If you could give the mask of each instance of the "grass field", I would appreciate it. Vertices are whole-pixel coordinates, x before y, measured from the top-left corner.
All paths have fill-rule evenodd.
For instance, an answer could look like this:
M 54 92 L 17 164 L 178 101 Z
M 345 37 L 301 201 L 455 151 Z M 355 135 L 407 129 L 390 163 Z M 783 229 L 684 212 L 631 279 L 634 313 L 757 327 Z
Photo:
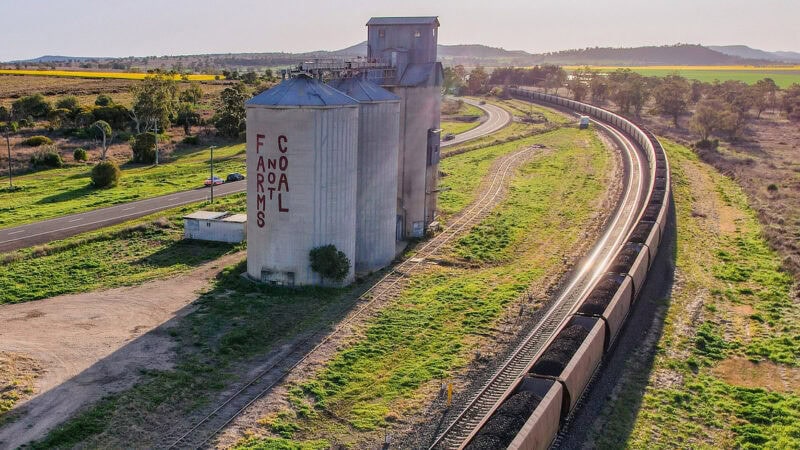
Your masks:
M 497 321 L 527 287 L 560 270 L 563 254 L 574 246 L 582 228 L 587 224 L 606 188 L 611 157 L 596 137 L 583 135 L 575 129 L 564 129 L 538 136 L 540 141 L 552 148 L 552 153 L 538 156 L 516 173 L 507 199 L 485 220 L 456 244 L 450 259 L 471 262 L 469 268 L 453 265 L 434 267 L 427 273 L 411 277 L 409 286 L 396 301 L 382 310 L 366 327 L 357 341 L 344 348 L 315 376 L 290 388 L 286 398 L 291 407 L 261 419 L 263 437 L 248 439 L 240 444 L 240 448 L 302 448 L 303 444 L 313 448 L 323 439 L 354 448 L 363 448 L 379 440 L 385 430 L 427 404 L 426 399 L 437 391 L 440 380 L 449 378 L 465 366 L 480 345 L 480 336 L 497 328 Z M 485 159 L 522 147 L 523 141 L 514 146 L 506 145 L 485 150 Z M 475 179 L 466 184 L 477 184 L 481 171 L 465 169 L 453 173 Z M 474 160 L 472 153 L 452 157 L 447 164 L 475 167 L 458 159 Z M 497 239 L 484 239 L 491 234 Z
M 469 122 L 449 120 L 447 115 L 443 115 L 441 123 L 442 135 L 449 134 L 447 133 L 457 134 L 465 132 L 475 128 L 481 123 L 479 120 Z M 484 115 L 484 111 L 477 107 L 462 101 L 461 107 L 451 115 L 462 116 L 476 116 L 480 117 Z
M 201 207 L 208 209 L 210 205 L 197 203 L 160 212 L 97 231 L 87 233 L 41 246 L 0 254 L 0 304 L 17 303 L 45 298 L 68 293 L 84 292 L 126 285 L 132 285 L 185 272 L 206 261 L 212 260 L 241 247 L 237 245 L 184 240 L 182 216 Z M 217 199 L 213 209 L 242 213 L 245 209 L 245 194 L 241 193 Z
M 800 448 L 800 318 L 791 275 L 782 270 L 780 256 L 772 251 L 762 236 L 762 229 L 741 188 L 698 159 L 688 148 L 664 140 L 671 163 L 677 220 L 676 284 L 671 297 L 666 300 L 666 315 L 651 372 L 640 367 L 630 369 L 626 378 L 620 381 L 622 391 L 604 412 L 609 423 L 591 439 L 600 448 L 715 448 L 772 449 Z
M 28 70 L 6 69 L 0 69 L 0 75 L 21 75 L 62 77 L 77 78 L 140 80 L 153 74 L 133 72 L 119 72 L 87 71 L 49 70 Z M 204 74 L 192 74 L 186 76 L 189 81 L 209 81 L 224 78 L 220 75 Z M 173 79 L 178 80 L 184 79 L 179 75 L 173 75 Z
M 14 184 L 22 190 L 10 191 L 6 188 L 0 189 L 0 228 L 14 226 L 64 215 L 201 187 L 204 180 L 208 177 L 210 150 L 202 149 L 173 154 L 175 159 L 168 163 L 157 166 L 123 165 L 120 183 L 117 187 L 109 189 L 95 189 L 90 184 L 91 166 L 73 166 L 42 171 L 14 178 Z M 245 173 L 245 149 L 243 143 L 215 149 L 215 174 L 225 175 L 232 172 Z
M 628 68 L 645 76 L 662 77 L 676 72 L 687 78 L 707 82 L 733 80 L 737 80 L 752 84 L 764 78 L 772 78 L 780 88 L 786 88 L 794 83 L 800 83 L 800 66 L 780 66 L 768 67 L 746 66 L 633 66 Z M 626 67 L 596 66 L 591 68 L 603 71 L 610 71 Z M 565 66 L 565 70 L 575 70 L 583 66 Z

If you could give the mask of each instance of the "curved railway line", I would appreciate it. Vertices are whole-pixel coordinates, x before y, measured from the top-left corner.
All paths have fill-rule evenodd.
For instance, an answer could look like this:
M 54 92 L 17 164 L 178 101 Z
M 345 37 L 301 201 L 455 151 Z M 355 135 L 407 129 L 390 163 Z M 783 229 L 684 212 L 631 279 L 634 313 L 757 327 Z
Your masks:
M 662 146 L 651 133 L 619 115 L 590 105 L 527 90 L 515 88 L 511 93 L 515 97 L 592 116 L 596 124 L 615 138 L 626 150 L 626 194 L 610 225 L 590 255 L 555 302 L 545 311 L 538 322 L 488 381 L 475 391 L 431 445 L 430 449 L 466 449 L 475 450 L 495 448 L 528 449 L 548 448 L 554 440 L 562 423 L 575 408 L 598 368 L 605 352 L 609 351 L 644 283 L 664 232 L 669 205 L 670 191 L 669 169 Z
M 398 285 L 440 249 L 449 243 L 463 231 L 481 221 L 501 199 L 507 178 L 524 158 L 531 153 L 531 149 L 523 149 L 507 155 L 499 162 L 498 168 L 489 181 L 488 186 L 483 195 L 462 213 L 454 218 L 447 227 L 417 250 L 412 258 L 407 259 L 394 267 L 369 289 L 359 296 L 355 304 L 362 303 L 332 331 L 317 330 L 294 345 L 284 356 L 261 371 L 247 383 L 222 402 L 210 413 L 203 417 L 188 429 L 173 431 L 161 448 L 200 448 L 207 444 L 222 430 L 251 405 L 288 376 L 292 371 L 312 357 L 316 351 L 330 342 L 379 301 L 384 300 L 398 293 Z

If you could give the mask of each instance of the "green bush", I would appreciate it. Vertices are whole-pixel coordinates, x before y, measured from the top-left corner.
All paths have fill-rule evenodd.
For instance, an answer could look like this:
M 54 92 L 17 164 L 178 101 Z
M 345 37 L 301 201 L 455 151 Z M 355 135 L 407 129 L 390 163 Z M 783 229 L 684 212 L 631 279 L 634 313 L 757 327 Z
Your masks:
M 187 136 L 181 141 L 185 144 L 192 145 L 200 145 L 200 141 L 199 136 L 194 135 L 196 136 Z
M 350 263 L 349 259 L 343 252 L 338 250 L 332 243 L 328 245 L 314 248 L 310 251 L 309 256 L 312 270 L 320 274 L 323 279 L 328 278 L 338 282 L 343 280 L 348 273 L 350 268 Z
M 75 161 L 86 161 L 87 159 L 87 153 L 85 149 L 81 148 L 76 148 L 73 153 L 73 157 Z
M 23 97 L 17 100 L 12 103 L 12 114 L 16 117 L 25 117 L 42 118 L 46 117 L 53 107 L 44 97 L 41 93 L 29 96 Z
M 31 147 L 38 147 L 44 145 L 52 145 L 53 141 L 49 138 L 45 136 L 37 135 L 36 136 L 32 136 L 22 141 L 23 145 Z
M 49 146 L 39 151 L 31 156 L 31 163 L 34 167 L 39 168 L 45 167 L 50 168 L 58 168 L 63 166 L 63 160 L 57 151 L 54 146 Z
M 102 107 L 109 106 L 113 104 L 113 100 L 112 99 L 109 95 L 105 94 L 102 94 L 98 95 L 95 101 L 95 105 L 98 106 Z
M 155 157 L 156 135 L 153 133 L 142 133 L 137 135 L 136 135 L 131 143 L 133 154 L 133 161 L 141 163 L 151 163 L 155 162 Z
M 121 176 L 121 172 L 117 164 L 114 161 L 108 160 L 99 163 L 93 168 L 91 174 L 92 184 L 98 188 L 109 188 L 117 185 Z

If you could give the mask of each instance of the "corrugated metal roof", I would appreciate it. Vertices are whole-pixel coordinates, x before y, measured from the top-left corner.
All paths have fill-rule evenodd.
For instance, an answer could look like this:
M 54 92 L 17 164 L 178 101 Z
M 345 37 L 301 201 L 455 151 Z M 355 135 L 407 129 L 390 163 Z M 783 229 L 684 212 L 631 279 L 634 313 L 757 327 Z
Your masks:
M 376 84 L 359 77 L 355 77 L 343 79 L 332 80 L 329 84 L 338 90 L 361 102 L 371 102 L 400 101 L 399 97 Z
M 287 107 L 298 106 L 323 107 L 357 105 L 357 101 L 343 93 L 313 78 L 303 75 L 285 80 L 276 86 L 252 98 L 246 102 L 246 106 L 283 106 Z
M 428 83 L 435 69 L 436 63 L 424 63 L 420 64 L 412 64 L 408 65 L 402 76 L 401 80 L 399 81 L 399 85 L 404 86 L 419 86 Z
M 437 16 L 429 16 L 425 17 L 373 17 L 367 22 L 366 26 L 379 25 L 387 26 L 390 25 L 427 25 L 434 24 L 438 27 L 440 25 Z
M 187 219 L 213 220 L 228 215 L 228 212 L 203 211 L 197 211 L 183 217 Z

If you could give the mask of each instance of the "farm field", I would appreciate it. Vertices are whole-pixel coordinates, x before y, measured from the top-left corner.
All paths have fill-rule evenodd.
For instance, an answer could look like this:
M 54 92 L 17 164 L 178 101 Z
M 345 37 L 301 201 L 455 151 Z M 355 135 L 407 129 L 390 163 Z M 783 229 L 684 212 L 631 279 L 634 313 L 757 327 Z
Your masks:
M 676 72 L 688 79 L 694 79 L 705 82 L 736 80 L 752 84 L 764 78 L 772 78 L 780 88 L 786 88 L 794 83 L 800 83 L 800 66 L 784 66 L 766 67 L 744 66 L 635 66 L 631 67 L 601 66 L 589 66 L 594 70 L 611 71 L 621 68 L 626 68 L 645 76 L 662 77 Z M 584 66 L 565 66 L 565 70 L 575 70 Z
M 140 72 L 124 72 L 102 71 L 55 70 L 33 70 L 11 69 L 0 69 L 0 75 L 17 75 L 40 76 L 62 77 L 77 78 L 104 79 L 113 79 L 140 80 L 151 74 Z M 193 74 L 189 75 L 173 75 L 174 80 L 199 81 L 209 81 L 221 79 L 222 75 L 204 74 Z
M 662 304 L 664 327 L 657 341 L 653 363 L 647 363 L 642 356 L 633 358 L 613 400 L 608 403 L 589 440 L 599 448 L 800 448 L 800 321 L 792 276 L 783 269 L 780 256 L 770 248 L 762 235 L 763 230 L 742 189 L 699 158 L 688 148 L 663 139 L 672 167 L 677 227 L 675 282 L 671 297 Z
M 202 188 L 202 183 L 209 174 L 210 149 L 175 152 L 172 161 L 158 166 L 125 164 L 121 166 L 122 175 L 118 186 L 110 189 L 96 189 L 91 186 L 90 174 L 91 166 L 85 165 L 68 166 L 64 168 L 46 170 L 16 177 L 13 183 L 21 189 L 16 191 L 0 190 L 0 227 L 9 227 L 69 214 L 196 188 Z M 215 174 L 225 175 L 232 172 L 245 173 L 244 143 L 215 149 Z

